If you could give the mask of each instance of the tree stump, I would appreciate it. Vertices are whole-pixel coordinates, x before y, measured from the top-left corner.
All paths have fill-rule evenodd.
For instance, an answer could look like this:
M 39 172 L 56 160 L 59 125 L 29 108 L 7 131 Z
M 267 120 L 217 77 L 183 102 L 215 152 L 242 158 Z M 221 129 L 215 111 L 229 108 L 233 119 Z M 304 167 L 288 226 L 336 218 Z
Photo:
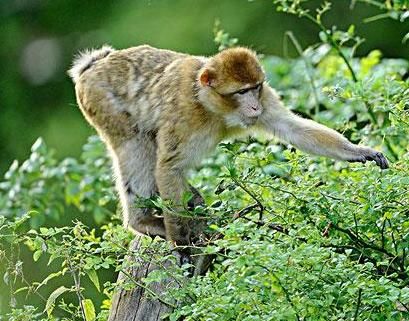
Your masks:
M 149 298 L 146 289 L 140 286 L 137 286 L 131 290 L 121 289 L 114 294 L 108 321 L 159 321 L 163 315 L 172 311 L 172 307 L 167 303 L 157 299 Z M 142 262 L 140 265 L 130 268 L 127 274 L 121 272 L 118 277 L 118 283 L 131 277 L 136 280 L 140 280 L 148 275 L 152 271 L 163 268 L 151 262 Z M 205 273 L 209 267 L 212 260 L 211 256 L 196 256 L 192 263 L 195 267 L 194 271 L 194 275 L 200 275 Z M 157 294 L 165 292 L 172 280 L 165 280 L 159 283 L 157 282 L 149 286 L 149 292 L 152 291 Z M 136 252 L 141 249 L 141 236 L 137 236 L 130 245 L 130 250 Z M 172 286 L 177 287 L 177 283 L 174 281 Z M 167 262 L 164 264 L 174 264 L 174 262 Z M 175 304 L 175 302 L 170 303 Z
M 162 315 L 171 311 L 170 307 L 164 303 L 157 300 L 147 298 L 145 289 L 138 286 L 131 290 L 122 289 L 115 293 L 113 297 L 110 313 L 108 321 L 159 321 L 161 316 Z M 147 276 L 152 271 L 161 268 L 149 262 L 144 262 L 139 266 L 133 267 L 129 273 L 134 279 L 139 280 Z M 141 236 L 137 236 L 130 245 L 130 250 L 137 251 L 141 248 Z M 151 286 L 150 289 L 156 293 L 161 293 L 165 291 L 165 286 L 168 284 L 160 283 Z M 128 278 L 128 276 L 121 272 L 118 278 L 118 283 Z
M 159 321 L 163 315 L 172 311 L 172 307 L 161 300 L 149 298 L 146 289 L 140 286 L 137 286 L 131 290 L 120 289 L 113 296 L 110 313 L 108 321 Z M 142 262 L 138 266 L 132 267 L 125 275 L 122 271 L 118 277 L 118 283 L 131 277 L 135 280 L 140 280 L 146 277 L 151 271 L 164 268 L 151 262 Z M 202 275 L 207 271 L 214 257 L 207 255 L 198 255 L 191 258 L 194 266 L 193 275 Z M 203 242 L 204 237 L 204 230 L 207 225 L 205 221 L 201 220 L 189 220 L 187 224 L 197 240 L 192 243 L 197 244 Z M 149 285 L 149 290 L 157 294 L 165 292 L 172 280 L 166 280 Z M 142 236 L 136 236 L 130 245 L 129 249 L 134 253 L 140 252 L 141 246 Z M 197 190 L 191 187 L 193 194 L 190 206 L 195 206 L 203 204 L 203 199 L 200 195 Z M 177 262 L 181 262 L 181 256 L 176 251 Z M 164 264 L 166 265 L 176 264 L 169 261 Z M 174 281 L 172 286 L 177 287 L 177 283 Z M 197 254 L 196 250 L 191 254 Z M 174 301 L 170 303 L 176 304 Z

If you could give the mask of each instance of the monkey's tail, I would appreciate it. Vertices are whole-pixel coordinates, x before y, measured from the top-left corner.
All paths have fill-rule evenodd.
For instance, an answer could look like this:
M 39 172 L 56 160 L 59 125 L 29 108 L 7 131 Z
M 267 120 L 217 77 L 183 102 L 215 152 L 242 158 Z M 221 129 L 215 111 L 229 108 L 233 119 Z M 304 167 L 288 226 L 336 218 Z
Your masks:
M 72 78 L 74 83 L 78 81 L 83 72 L 91 67 L 96 61 L 105 57 L 109 54 L 115 50 L 115 49 L 107 45 L 105 45 L 99 49 L 93 49 L 84 51 L 79 53 L 74 59 L 72 66 L 68 71 L 68 75 Z

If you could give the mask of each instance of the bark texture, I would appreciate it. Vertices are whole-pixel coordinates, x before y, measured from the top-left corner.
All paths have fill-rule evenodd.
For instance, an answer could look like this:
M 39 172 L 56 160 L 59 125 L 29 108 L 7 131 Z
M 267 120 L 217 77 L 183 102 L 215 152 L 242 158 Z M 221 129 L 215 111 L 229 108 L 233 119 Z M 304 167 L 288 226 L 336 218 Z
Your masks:
M 171 312 L 171 307 L 161 300 L 149 298 L 147 290 L 140 286 L 137 286 L 131 290 L 120 289 L 114 294 L 108 321 L 159 321 L 164 314 Z M 163 268 L 152 263 L 144 261 L 127 271 L 127 275 L 121 272 L 118 277 L 118 283 L 131 277 L 138 282 L 152 271 Z M 196 255 L 191 257 L 192 263 L 195 267 L 193 272 L 194 276 L 206 273 L 214 257 L 210 256 Z M 191 240 L 195 244 L 203 243 L 203 239 L 207 239 L 204 235 L 204 230 L 207 225 L 205 221 L 201 220 L 190 220 L 189 225 L 192 235 L 196 236 L 196 240 Z M 173 280 L 169 279 L 159 283 L 150 284 L 149 289 L 157 294 L 162 294 L 169 286 L 178 287 L 177 283 Z M 194 188 L 190 186 L 193 196 L 188 205 L 194 207 L 205 203 L 199 192 Z M 136 236 L 130 245 L 130 251 L 137 254 L 141 248 L 141 241 L 142 236 Z M 176 262 L 184 261 L 179 253 L 174 253 L 178 256 Z M 168 266 L 175 263 L 168 261 L 164 266 Z M 195 250 L 191 254 L 197 254 Z M 174 305 L 176 302 L 170 302 Z
M 168 305 L 157 300 L 149 299 L 147 297 L 146 289 L 138 286 L 129 291 L 122 289 L 115 293 L 113 298 L 112 305 L 108 321 L 159 321 L 161 316 L 172 310 Z M 128 272 L 136 281 L 147 276 L 152 270 L 160 268 L 149 262 L 145 262 L 138 266 L 133 268 Z M 165 288 L 168 284 L 164 282 L 162 283 L 156 283 L 149 288 L 156 293 L 161 293 L 165 291 Z M 141 241 L 141 237 L 137 236 L 130 245 L 130 250 L 135 251 L 139 250 Z M 128 278 L 128 276 L 122 273 L 119 273 L 118 282 Z
M 114 294 L 110 313 L 108 321 L 159 321 L 163 315 L 172 311 L 171 306 L 157 299 L 148 298 L 148 294 L 143 287 L 137 286 L 131 290 L 121 289 Z M 121 272 L 118 278 L 118 282 L 128 279 L 131 276 L 134 280 L 138 281 L 145 277 L 153 270 L 162 268 L 151 262 L 142 262 L 141 264 L 128 270 L 128 276 Z M 195 268 L 192 274 L 197 275 L 204 274 L 208 269 L 214 257 L 198 255 L 192 258 Z M 171 279 L 158 283 L 150 284 L 149 289 L 158 294 L 164 293 L 169 286 L 178 287 L 177 283 Z M 136 237 L 130 245 L 130 251 L 138 251 L 141 246 L 141 237 Z M 174 253 L 178 257 L 177 262 L 181 261 L 180 254 Z M 165 265 L 175 264 L 172 262 L 166 262 Z M 176 302 L 170 302 L 173 306 Z
M 149 298 L 147 290 L 140 286 L 137 286 L 131 290 L 120 289 L 114 294 L 108 321 L 159 321 L 164 314 L 171 312 L 172 308 L 167 304 L 161 300 Z M 118 279 L 118 283 L 131 277 L 138 282 L 154 270 L 163 268 L 151 262 L 144 261 L 136 266 L 128 270 L 126 274 L 120 273 Z M 213 256 L 195 255 L 190 258 L 194 267 L 193 275 L 202 275 L 207 271 L 214 257 Z M 195 244 L 203 243 L 204 236 L 203 231 L 206 226 L 206 222 L 198 220 L 199 221 L 191 221 L 190 224 L 193 235 L 200 236 Z M 159 283 L 150 284 L 149 289 L 158 294 L 163 293 L 169 286 L 176 287 L 178 286 L 176 282 L 170 278 Z M 130 249 L 134 254 L 141 250 L 141 241 L 142 236 L 136 236 L 130 245 Z M 183 262 L 182 254 L 176 253 L 177 258 L 176 262 Z M 168 266 L 175 263 L 170 260 L 163 265 Z M 200 251 L 190 251 L 194 254 L 200 253 Z M 174 302 L 169 302 L 173 305 L 177 304 Z

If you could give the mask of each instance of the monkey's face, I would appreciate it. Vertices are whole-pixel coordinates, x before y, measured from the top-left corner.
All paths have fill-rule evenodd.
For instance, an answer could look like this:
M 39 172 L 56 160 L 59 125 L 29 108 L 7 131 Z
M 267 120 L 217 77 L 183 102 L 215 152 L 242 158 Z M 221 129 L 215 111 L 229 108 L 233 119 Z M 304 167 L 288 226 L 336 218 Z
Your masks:
M 260 100 L 261 93 L 264 80 L 264 74 L 255 54 L 251 51 L 245 48 L 232 48 L 224 51 L 213 57 L 201 72 L 199 76 L 200 83 L 203 87 L 205 94 L 201 96 L 206 106 L 212 111 L 222 116 L 225 122 L 228 127 L 247 127 L 253 125 L 257 122 L 258 117 L 262 114 L 263 110 Z
M 258 117 L 262 114 L 263 108 L 260 102 L 261 91 L 263 85 L 261 82 L 256 84 L 248 84 L 240 88 L 232 93 L 225 95 L 227 99 L 227 103 L 230 107 L 224 115 L 225 122 L 228 127 L 247 127 L 253 125 L 257 122 Z
M 235 84 L 235 86 L 230 85 L 228 89 L 220 88 L 211 85 L 207 85 L 202 92 L 201 99 L 204 104 L 208 109 L 221 117 L 224 121 L 227 127 L 235 127 L 246 128 L 255 124 L 263 111 L 263 107 L 260 101 L 262 92 L 263 82 L 253 84 Z

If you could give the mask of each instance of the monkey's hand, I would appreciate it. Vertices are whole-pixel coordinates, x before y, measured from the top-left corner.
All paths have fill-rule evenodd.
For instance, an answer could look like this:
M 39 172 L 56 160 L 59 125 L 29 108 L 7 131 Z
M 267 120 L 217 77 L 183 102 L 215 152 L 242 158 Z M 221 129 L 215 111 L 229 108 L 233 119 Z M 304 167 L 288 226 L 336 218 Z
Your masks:
M 382 169 L 386 169 L 389 167 L 388 162 L 386 158 L 382 153 L 365 146 L 356 146 L 355 154 L 357 155 L 351 158 L 347 159 L 347 161 L 352 162 L 360 162 L 364 163 L 368 160 L 369 161 L 375 161 L 376 165 L 380 167 Z

